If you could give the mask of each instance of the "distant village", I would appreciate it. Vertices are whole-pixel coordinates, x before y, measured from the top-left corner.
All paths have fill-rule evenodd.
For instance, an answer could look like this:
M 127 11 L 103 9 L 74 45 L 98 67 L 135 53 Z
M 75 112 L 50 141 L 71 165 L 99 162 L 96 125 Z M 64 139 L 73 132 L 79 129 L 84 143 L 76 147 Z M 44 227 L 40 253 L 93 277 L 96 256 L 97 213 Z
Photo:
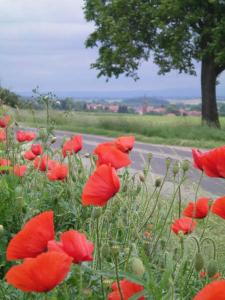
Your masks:
M 200 116 L 201 114 L 200 110 L 190 110 L 190 108 L 181 108 L 175 104 L 171 105 L 162 105 L 159 107 L 152 105 L 147 104 L 149 103 L 143 103 L 134 107 L 130 107 L 125 105 L 117 104 L 105 103 L 107 104 L 95 103 L 87 103 L 86 106 L 86 110 L 91 111 L 102 111 L 114 113 L 133 113 L 141 115 L 149 114 L 156 115 L 168 115 L 172 116 L 176 115 L 185 116 Z

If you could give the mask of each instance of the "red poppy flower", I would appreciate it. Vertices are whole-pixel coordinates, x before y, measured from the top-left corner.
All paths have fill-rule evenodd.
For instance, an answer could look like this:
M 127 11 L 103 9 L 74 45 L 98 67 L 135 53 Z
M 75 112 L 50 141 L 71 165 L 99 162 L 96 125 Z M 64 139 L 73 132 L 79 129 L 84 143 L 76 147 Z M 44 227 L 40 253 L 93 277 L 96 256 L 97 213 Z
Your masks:
M 110 166 L 106 165 L 101 165 L 91 176 L 85 185 L 83 189 L 82 198 L 82 204 L 85 206 L 91 205 L 98 206 L 104 206 L 110 198 L 112 198 L 119 190 L 120 186 L 120 182 L 115 170 L 115 169 Z
M 31 150 L 33 154 L 37 156 L 42 154 L 43 153 L 43 149 L 41 144 L 34 144 L 31 146 Z
M 35 258 L 29 258 L 25 260 L 22 264 L 14 266 L 7 272 L 6 277 L 7 282 L 12 285 L 16 288 L 26 292 L 47 292 L 55 287 L 64 280 L 68 273 L 72 262 L 72 258 L 67 255 L 63 253 L 55 252 L 47 252 L 39 255 Z
M 34 167 L 39 170 L 45 172 L 47 169 L 50 170 L 55 167 L 58 163 L 56 161 L 52 160 L 46 155 L 45 155 L 41 157 L 36 157 L 34 161 Z
M 49 180 L 53 181 L 60 180 L 64 180 L 68 175 L 68 166 L 65 164 L 58 164 L 54 166 L 51 168 L 52 169 L 48 171 L 47 176 Z
M 27 142 L 31 141 L 36 138 L 36 134 L 34 132 L 26 131 L 24 131 L 20 130 L 16 132 L 16 138 L 18 142 Z
M 26 223 L 22 230 L 13 237 L 9 243 L 7 249 L 6 254 L 7 260 L 13 260 L 34 257 L 46 250 L 47 248 L 48 241 L 54 239 L 53 211 L 46 211 L 34 217 Z
M 14 175 L 18 176 L 19 177 L 23 177 L 25 174 L 27 170 L 27 166 L 25 165 L 14 165 L 13 170 Z
M 115 144 L 118 148 L 120 150 L 123 152 L 127 153 L 132 150 L 134 146 L 135 138 L 134 136 L 122 136 L 120 137 L 115 140 Z
M 188 234 L 192 232 L 195 229 L 196 225 L 196 221 L 195 221 L 192 219 L 187 217 L 183 217 L 185 218 L 176 219 L 173 223 L 171 227 L 172 231 L 176 234 L 179 234 L 180 231 L 184 233 L 184 234 Z
M 200 198 L 196 201 L 196 205 L 194 202 L 189 202 L 186 208 L 184 209 L 182 214 L 187 217 L 194 218 L 200 218 L 198 219 L 205 218 L 208 214 L 209 209 L 209 205 L 208 203 L 210 199 L 208 198 Z
M 199 273 L 199 277 L 202 279 L 203 279 L 208 276 L 208 273 L 206 271 L 202 271 Z M 212 280 L 214 280 L 222 277 L 221 272 L 220 274 L 219 272 L 215 274 L 211 277 L 209 278 Z
M 225 146 L 222 146 L 203 153 L 198 150 L 193 149 L 192 151 L 194 162 L 194 166 L 201 170 L 203 170 L 207 176 L 212 177 L 220 177 L 225 178 Z
M 139 293 L 144 290 L 144 288 L 143 286 L 132 282 L 127 280 L 128 279 L 124 279 L 120 281 L 120 287 L 123 297 L 124 300 L 128 300 L 133 296 L 138 293 Z M 112 285 L 112 290 L 113 290 L 108 296 L 108 300 L 121 300 L 118 286 L 116 282 L 115 281 Z M 141 296 L 137 299 L 139 300 L 143 300 L 146 298 L 143 296 Z
M 194 167 L 202 171 L 203 171 L 203 167 L 201 159 L 202 159 L 203 154 L 200 150 L 196 149 L 192 149 L 192 155 L 194 162 Z
M 82 136 L 80 135 L 76 135 L 70 139 L 67 140 L 64 144 L 62 150 L 63 155 L 65 158 L 68 154 L 71 155 L 71 154 L 79 152 L 82 149 L 83 145 Z
M 80 263 L 86 261 L 92 261 L 93 259 L 92 255 L 94 248 L 94 244 L 87 240 L 85 235 L 77 231 L 73 230 L 70 230 L 65 232 L 60 235 L 60 242 L 50 241 L 48 244 L 48 250 L 61 252 L 63 251 L 68 255 L 73 258 L 73 262 L 76 263 Z
M 11 119 L 12 118 L 8 115 L 3 116 L 5 117 L 0 118 L 0 127 L 5 128 L 8 126 Z
M 0 158 L 0 169 L 2 167 L 4 170 L 4 167 L 9 167 L 11 163 L 11 161 L 3 158 Z M 1 169 L 0 174 L 3 174 L 7 171 L 3 170 L 2 170 Z
M 215 200 L 211 207 L 211 209 L 212 213 L 213 213 L 221 217 L 221 218 L 225 219 L 225 196 L 220 198 L 219 198 Z
M 131 164 L 131 161 L 127 153 L 120 151 L 114 143 L 102 143 L 95 148 L 94 153 L 95 154 L 98 156 L 97 165 L 98 166 L 105 164 L 110 165 L 116 169 L 118 169 L 124 167 L 125 167 Z
M 214 281 L 206 285 L 203 289 L 199 291 L 195 297 L 194 296 L 193 300 L 224 300 L 225 298 L 225 280 L 221 279 L 223 280 L 215 281 Z
M 0 142 L 4 142 L 6 139 L 6 133 L 4 129 L 0 129 Z
M 29 150 L 25 152 L 23 156 L 25 159 L 30 160 L 34 160 L 36 157 L 36 155 L 30 150 Z

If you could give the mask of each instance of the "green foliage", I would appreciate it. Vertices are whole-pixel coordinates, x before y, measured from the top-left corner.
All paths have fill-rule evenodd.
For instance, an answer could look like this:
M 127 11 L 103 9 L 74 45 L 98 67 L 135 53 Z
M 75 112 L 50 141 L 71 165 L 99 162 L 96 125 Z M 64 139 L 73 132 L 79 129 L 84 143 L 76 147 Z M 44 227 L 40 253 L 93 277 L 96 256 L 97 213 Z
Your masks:
M 195 74 L 193 59 L 200 61 L 205 57 L 213 57 L 218 75 L 225 67 L 225 33 L 224 29 L 225 23 L 225 3 L 223 0 L 207 1 L 160 0 L 153 1 L 139 0 L 111 0 L 107 1 L 95 0 L 85 0 L 85 14 L 88 21 L 94 22 L 95 26 L 95 30 L 89 37 L 86 42 L 87 47 L 99 47 L 99 56 L 96 62 L 91 66 L 99 70 L 99 76 L 105 76 L 110 77 L 113 75 L 117 77 L 123 73 L 136 79 L 138 78 L 136 72 L 142 60 L 148 60 L 151 52 L 154 62 L 158 64 L 160 68 L 160 73 L 164 74 L 172 69 L 176 69 L 180 72 Z
M 57 129 L 70 130 L 68 131 L 96 134 L 110 136 L 116 136 L 126 134 L 135 134 L 137 140 L 151 143 L 160 144 L 200 147 L 203 148 L 212 148 L 216 146 L 224 145 L 225 141 L 223 130 L 225 129 L 225 118 L 221 117 L 222 131 L 215 128 L 209 128 L 205 126 L 201 126 L 201 121 L 199 117 L 167 116 L 150 116 L 148 115 L 140 116 L 128 114 L 92 113 L 72 112 L 70 113 L 53 110 L 51 114 L 52 121 Z M 17 122 L 21 122 L 29 126 L 37 126 L 40 124 L 45 124 L 45 114 L 41 111 L 34 111 L 34 116 L 30 110 L 17 110 L 15 116 Z
M 0 103 L 3 104 L 13 107 L 17 107 L 20 103 L 20 99 L 18 95 L 14 93 L 7 89 L 0 87 Z

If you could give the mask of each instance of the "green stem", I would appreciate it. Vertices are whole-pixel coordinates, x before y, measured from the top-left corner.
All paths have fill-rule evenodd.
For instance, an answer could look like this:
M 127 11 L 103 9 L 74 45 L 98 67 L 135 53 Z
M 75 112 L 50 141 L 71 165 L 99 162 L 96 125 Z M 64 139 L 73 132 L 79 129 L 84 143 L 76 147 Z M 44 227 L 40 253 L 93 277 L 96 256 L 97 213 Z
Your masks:
M 96 227 L 97 243 L 97 267 L 99 266 L 100 271 L 102 269 L 101 258 L 100 248 L 101 246 L 100 242 L 99 227 L 99 218 L 97 218 L 96 223 Z M 101 287 L 103 299 L 105 299 L 104 294 L 103 278 L 102 274 L 100 278 L 101 283 Z
M 117 255 L 115 255 L 114 258 L 115 268 L 116 276 L 117 284 L 120 296 L 120 300 L 124 300 L 124 299 L 121 288 L 119 278 L 118 262 Z

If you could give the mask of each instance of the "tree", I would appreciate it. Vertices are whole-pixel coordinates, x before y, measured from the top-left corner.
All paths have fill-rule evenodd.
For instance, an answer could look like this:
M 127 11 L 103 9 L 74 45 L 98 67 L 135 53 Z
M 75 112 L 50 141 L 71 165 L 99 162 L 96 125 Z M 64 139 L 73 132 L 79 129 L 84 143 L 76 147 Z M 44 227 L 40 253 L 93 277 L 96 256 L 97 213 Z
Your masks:
M 138 79 L 137 70 L 143 60 L 147 61 L 151 54 L 155 63 L 160 67 L 159 73 L 164 74 L 174 69 L 189 74 L 196 75 L 194 61 L 201 62 L 202 119 L 202 123 L 211 126 L 220 127 L 217 108 L 216 97 L 216 88 L 217 78 L 225 68 L 225 0 L 103 0 L 85 0 L 85 4 L 84 8 L 86 19 L 95 23 L 95 30 L 88 38 L 86 42 L 87 47 L 99 47 L 99 56 L 92 67 L 99 70 L 98 76 L 105 76 L 109 78 L 113 76 L 117 77 L 124 73 L 128 76 Z
M 21 101 L 20 100 L 18 95 L 14 93 L 7 89 L 0 87 L 0 102 L 2 102 L 2 103 L 12 107 L 15 107 L 19 105 Z

